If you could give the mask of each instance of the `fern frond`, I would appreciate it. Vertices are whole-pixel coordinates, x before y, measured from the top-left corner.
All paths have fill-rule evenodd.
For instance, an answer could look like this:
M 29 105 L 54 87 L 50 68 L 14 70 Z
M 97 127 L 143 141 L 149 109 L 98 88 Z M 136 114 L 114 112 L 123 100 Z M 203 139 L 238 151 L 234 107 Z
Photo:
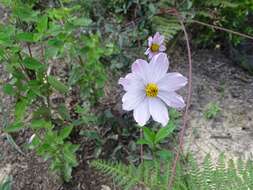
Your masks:
M 12 188 L 11 189 L 12 183 L 12 177 L 8 177 L 1 183 L 0 184 L 0 190 L 11 190 Z
M 91 166 L 92 166 L 95 168 L 108 176 L 112 177 L 114 179 L 115 183 L 122 187 L 126 190 L 128 190 L 134 187 L 139 184 L 142 184 L 142 181 L 139 181 L 139 178 L 136 178 L 136 169 L 133 165 L 127 166 L 124 165 L 120 163 L 116 163 L 118 164 L 108 162 L 101 160 L 95 160 L 91 162 Z
M 181 30 L 181 26 L 177 19 L 178 18 L 172 17 L 168 18 L 166 17 L 158 16 L 154 16 L 152 19 L 152 26 L 153 30 L 159 32 L 165 36 L 165 41 L 169 41 L 169 40 L 173 39 L 174 36 Z

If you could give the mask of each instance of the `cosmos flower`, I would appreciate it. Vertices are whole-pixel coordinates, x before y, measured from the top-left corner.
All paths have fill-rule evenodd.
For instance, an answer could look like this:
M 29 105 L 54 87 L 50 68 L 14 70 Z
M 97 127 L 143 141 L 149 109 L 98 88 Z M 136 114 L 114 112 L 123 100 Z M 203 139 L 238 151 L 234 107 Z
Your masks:
M 155 37 L 151 37 L 151 35 L 148 39 L 148 48 L 145 53 L 145 55 L 148 55 L 148 58 L 151 59 L 152 59 L 153 56 L 159 54 L 157 53 L 163 52 L 167 49 L 166 48 L 164 44 L 164 37 L 162 34 L 161 36 L 159 32 L 156 32 L 154 36 Z
M 169 66 L 169 62 L 166 53 L 159 53 L 158 55 L 154 56 L 150 63 L 146 62 L 145 60 L 139 59 L 134 62 L 132 66 L 132 73 L 127 74 L 125 78 L 119 78 L 119 84 L 121 84 L 126 92 L 122 99 L 123 105 L 123 109 L 127 111 L 133 110 L 133 114 L 136 121 L 140 126 L 144 126 L 147 122 L 151 116 L 156 121 L 160 123 L 164 126 L 166 126 L 169 120 L 169 118 L 167 106 L 175 108 L 183 108 L 185 105 L 183 98 L 174 91 L 179 89 L 187 84 L 187 79 L 179 73 L 175 72 L 167 73 Z

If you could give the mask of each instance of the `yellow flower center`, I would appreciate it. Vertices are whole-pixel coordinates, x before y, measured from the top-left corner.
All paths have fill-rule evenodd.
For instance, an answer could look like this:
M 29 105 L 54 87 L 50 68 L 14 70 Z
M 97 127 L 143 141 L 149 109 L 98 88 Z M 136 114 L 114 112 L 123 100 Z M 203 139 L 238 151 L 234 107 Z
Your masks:
M 153 83 L 150 83 L 146 85 L 146 87 L 145 91 L 147 96 L 150 97 L 155 97 L 159 94 L 158 93 L 159 90 L 157 85 Z
M 160 46 L 157 44 L 153 43 L 151 46 L 151 51 L 153 52 L 157 52 L 159 50 Z

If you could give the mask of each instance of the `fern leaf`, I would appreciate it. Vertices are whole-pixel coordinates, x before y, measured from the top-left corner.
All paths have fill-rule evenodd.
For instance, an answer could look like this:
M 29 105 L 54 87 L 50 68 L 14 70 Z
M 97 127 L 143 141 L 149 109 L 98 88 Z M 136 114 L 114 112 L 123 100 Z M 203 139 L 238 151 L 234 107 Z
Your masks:
M 181 30 L 181 26 L 177 19 L 174 17 L 170 17 L 170 18 L 158 16 L 154 16 L 152 19 L 152 27 L 154 31 L 158 31 L 159 32 L 165 36 L 165 41 L 169 41 L 169 40 L 173 39 L 174 36 Z

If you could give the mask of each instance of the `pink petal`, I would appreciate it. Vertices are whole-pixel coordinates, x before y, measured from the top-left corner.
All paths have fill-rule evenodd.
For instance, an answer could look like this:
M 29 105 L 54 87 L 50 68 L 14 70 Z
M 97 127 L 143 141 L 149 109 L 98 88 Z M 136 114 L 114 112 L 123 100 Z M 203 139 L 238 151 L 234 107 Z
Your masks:
M 165 45 L 161 45 L 159 49 L 160 52 L 164 52 L 166 49 Z
M 179 89 L 187 84 L 187 78 L 180 74 L 181 73 L 174 72 L 172 73 L 168 73 L 162 78 L 157 82 L 159 89 L 170 92 L 175 91 Z
M 164 53 L 158 53 L 160 54 L 155 55 L 152 59 L 150 63 L 151 68 L 152 72 L 152 82 L 156 83 L 158 81 L 165 76 L 166 73 L 169 67 L 169 63 L 167 55 Z
M 140 77 L 145 81 L 147 81 L 148 76 L 147 75 L 148 68 L 149 66 L 148 62 L 144 61 L 146 60 L 139 59 L 135 61 L 132 65 L 132 72 Z
M 177 108 L 181 108 L 185 107 L 185 104 L 183 98 L 181 96 L 174 92 L 160 91 L 159 90 L 158 97 L 160 98 L 170 107 Z
M 153 42 L 155 43 L 159 41 L 160 35 L 160 33 L 158 32 L 156 32 L 153 38 Z
M 154 120 L 160 123 L 164 126 L 166 126 L 169 120 L 169 117 L 167 108 L 165 104 L 158 98 L 149 98 L 149 110 L 151 115 Z
M 148 98 L 145 98 L 144 101 L 143 101 L 135 108 L 133 113 L 135 121 L 141 126 L 144 126 L 149 119 L 150 117 L 149 107 Z
M 150 36 L 148 39 L 148 46 L 151 47 L 153 40 L 152 36 L 151 38 Z
M 126 92 L 122 98 L 123 106 L 123 110 L 130 111 L 136 108 L 139 104 L 139 103 L 143 101 L 146 96 L 144 91 L 138 90 L 134 91 L 130 91 Z
M 155 43 L 159 45 L 162 45 L 164 41 L 164 36 L 162 35 L 158 32 L 155 33 L 157 34 L 155 34 L 153 39 L 153 43 Z
M 121 77 L 118 82 L 118 84 L 121 84 L 126 92 L 127 91 L 141 90 L 145 88 L 145 86 L 142 79 L 137 75 L 133 73 L 128 73 L 130 74 L 127 74 L 125 78 L 123 78 Z
M 158 44 L 161 45 L 164 43 L 164 36 L 162 35 L 160 35 L 158 40 Z
M 155 52 L 150 51 L 148 57 L 150 61 L 156 54 L 157 56 L 157 53 Z

